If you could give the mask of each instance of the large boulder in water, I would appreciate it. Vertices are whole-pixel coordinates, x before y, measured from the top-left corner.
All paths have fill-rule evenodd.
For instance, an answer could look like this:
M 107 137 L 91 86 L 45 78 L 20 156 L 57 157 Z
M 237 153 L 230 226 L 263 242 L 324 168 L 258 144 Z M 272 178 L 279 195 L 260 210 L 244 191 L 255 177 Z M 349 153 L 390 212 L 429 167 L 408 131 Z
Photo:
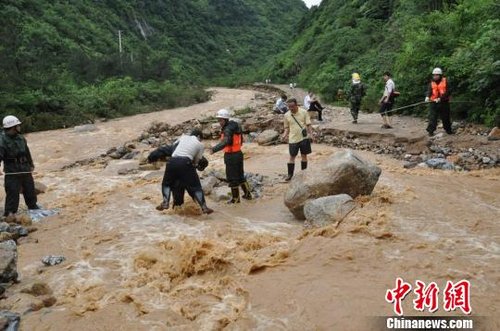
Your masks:
M 326 160 L 325 164 L 316 168 L 300 172 L 293 178 L 285 195 L 285 204 L 297 219 L 305 220 L 304 210 L 304 206 L 309 200 L 327 196 L 342 194 L 346 194 L 354 198 L 361 195 L 367 195 L 371 194 L 379 178 L 381 171 L 379 167 L 361 159 L 358 155 L 349 150 L 345 150 L 334 154 L 330 159 Z
M 320 227 L 335 223 L 341 222 L 356 206 L 352 198 L 346 194 L 339 194 L 341 195 L 329 196 L 307 201 L 304 207 L 304 213 L 307 220 L 312 226 Z
M 264 131 L 258 135 L 257 139 L 257 143 L 260 145 L 267 146 L 274 144 L 278 141 L 279 137 L 279 133 L 274 130 L 270 129 Z
M 18 276 L 17 269 L 17 246 L 14 240 L 9 240 L 0 243 L 0 283 L 7 283 L 12 281 L 16 281 Z

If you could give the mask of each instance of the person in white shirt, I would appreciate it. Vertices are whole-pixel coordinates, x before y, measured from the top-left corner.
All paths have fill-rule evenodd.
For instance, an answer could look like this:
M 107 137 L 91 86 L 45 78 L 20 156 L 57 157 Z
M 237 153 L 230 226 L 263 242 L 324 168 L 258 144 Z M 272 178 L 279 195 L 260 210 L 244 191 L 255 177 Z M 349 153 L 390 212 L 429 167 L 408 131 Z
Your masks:
M 288 111 L 287 102 L 286 104 L 287 98 L 288 97 L 284 94 L 276 101 L 275 108 L 275 112 L 279 114 L 284 114 Z
M 210 214 L 214 211 L 206 206 L 206 202 L 200 180 L 198 175 L 196 169 L 202 170 L 208 165 L 208 161 L 203 157 L 204 146 L 200 141 L 202 137 L 202 132 L 196 128 L 190 135 L 182 135 L 169 150 L 171 153 L 171 158 L 166 167 L 165 173 L 162 184 L 163 203 L 156 208 L 159 210 L 169 209 L 170 197 L 172 192 L 174 196 L 174 207 L 182 205 L 184 201 L 184 191 L 186 190 L 193 200 L 199 204 L 203 213 Z M 160 158 L 162 153 L 167 157 L 166 148 L 161 148 L 150 154 L 149 161 L 152 162 Z
M 322 116 L 322 112 L 324 108 L 319 102 L 311 91 L 309 91 L 305 97 L 304 100 L 304 108 L 308 111 L 313 111 L 318 112 L 318 119 L 319 121 L 323 121 Z
M 395 99 L 395 93 L 396 91 L 395 84 L 391 77 L 392 77 L 390 72 L 384 72 L 383 78 L 385 82 L 385 86 L 383 95 L 379 102 L 380 106 L 381 104 L 380 112 L 383 122 L 382 128 L 387 129 L 392 129 L 391 121 L 391 117 L 392 115 L 391 111 L 393 107 Z

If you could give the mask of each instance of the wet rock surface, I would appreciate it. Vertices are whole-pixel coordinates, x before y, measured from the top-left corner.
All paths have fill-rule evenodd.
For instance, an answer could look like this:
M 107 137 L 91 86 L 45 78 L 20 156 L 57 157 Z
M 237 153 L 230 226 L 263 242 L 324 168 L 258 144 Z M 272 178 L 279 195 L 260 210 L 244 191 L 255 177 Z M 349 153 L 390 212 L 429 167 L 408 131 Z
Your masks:
M 259 134 L 256 140 L 256 141 L 259 145 L 268 146 L 277 143 L 280 135 L 277 131 L 270 129 L 266 130 Z
M 211 176 L 201 179 L 201 184 L 205 195 L 210 195 L 212 192 L 214 188 L 220 181 L 220 180 L 213 176 Z
M 378 180 L 381 173 L 380 168 L 362 159 L 351 150 L 346 150 L 334 154 L 324 165 L 313 171 L 304 171 L 294 176 L 285 195 L 285 204 L 295 217 L 302 220 L 306 218 L 304 214 L 304 206 L 308 200 L 345 193 L 354 198 L 360 195 L 367 195 L 371 194 Z
M 42 194 L 47 192 L 48 188 L 46 185 L 38 181 L 35 181 L 35 191 L 37 195 Z
M 21 320 L 19 314 L 4 310 L 0 310 L 0 330 L 9 331 L 15 331 L 19 330 L 20 320 Z
M 60 264 L 66 260 L 67 259 L 63 256 L 55 255 L 50 255 L 43 257 L 42 260 L 41 260 L 44 265 L 49 266 L 54 266 Z
M 0 283 L 8 283 L 13 281 L 17 281 L 18 274 L 17 269 L 17 246 L 14 240 L 8 240 L 0 243 Z
M 84 124 L 86 125 L 75 126 L 73 129 L 74 132 L 79 133 L 93 132 L 98 131 L 98 127 L 94 124 Z
M 356 206 L 354 201 L 348 194 L 339 194 L 341 195 L 328 196 L 308 201 L 304 207 L 304 214 L 308 224 L 317 227 L 321 227 L 335 223 L 337 224 L 343 220 Z
M 500 128 L 496 127 L 494 127 L 490 132 L 488 135 L 488 140 L 493 141 L 500 140 Z

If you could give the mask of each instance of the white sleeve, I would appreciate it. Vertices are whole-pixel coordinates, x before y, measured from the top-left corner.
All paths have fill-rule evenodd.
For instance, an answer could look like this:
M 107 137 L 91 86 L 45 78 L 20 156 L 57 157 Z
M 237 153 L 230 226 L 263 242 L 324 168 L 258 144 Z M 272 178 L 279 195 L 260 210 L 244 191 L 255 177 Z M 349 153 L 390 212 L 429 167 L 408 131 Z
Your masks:
M 394 92 L 395 88 L 394 82 L 391 80 L 392 81 L 388 81 L 386 84 L 384 95 L 388 97 L 390 97 L 393 92 Z

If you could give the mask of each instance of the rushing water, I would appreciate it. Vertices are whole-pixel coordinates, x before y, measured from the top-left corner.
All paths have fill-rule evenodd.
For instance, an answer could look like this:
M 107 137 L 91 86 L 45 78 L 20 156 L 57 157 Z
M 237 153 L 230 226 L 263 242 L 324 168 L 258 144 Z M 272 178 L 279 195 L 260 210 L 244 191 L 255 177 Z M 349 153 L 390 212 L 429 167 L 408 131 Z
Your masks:
M 46 282 L 53 290 L 58 302 L 54 306 L 24 315 L 22 326 L 25 330 L 230 330 L 349 330 L 370 329 L 370 316 L 392 315 L 392 308 L 384 300 L 385 291 L 393 285 L 396 277 L 442 283 L 451 280 L 469 279 L 472 283 L 473 314 L 488 316 L 490 325 L 498 330 L 499 232 L 497 222 L 500 203 L 499 171 L 494 170 L 469 174 L 451 173 L 418 169 L 404 171 L 398 161 L 368 153 L 359 154 L 379 165 L 384 171 L 372 197 L 357 199 L 358 209 L 336 228 L 305 230 L 301 222 L 295 221 L 282 203 L 286 184 L 277 181 L 287 161 L 287 146 L 262 147 L 251 144 L 246 145 L 246 170 L 267 175 L 263 198 L 232 207 L 208 198 L 209 205 L 217 211 L 209 216 L 200 216 L 196 205 L 189 201 L 182 211 L 157 212 L 154 207 L 160 200 L 160 177 L 145 174 L 118 176 L 109 171 L 117 161 L 112 161 L 107 170 L 101 166 L 83 166 L 56 172 L 57 160 L 66 164 L 134 138 L 141 132 L 133 126 L 141 118 L 146 122 L 153 119 L 153 114 L 133 119 L 104 123 L 97 133 L 77 133 L 67 130 L 38 133 L 32 147 L 35 155 L 41 155 L 38 178 L 51 188 L 41 199 L 44 206 L 61 208 L 61 215 L 40 222 L 37 231 L 20 248 L 21 283 L 36 280 Z M 184 120 L 186 115 L 197 116 L 218 107 L 249 102 L 248 91 L 221 90 L 212 104 L 168 112 L 169 119 L 176 123 Z M 337 150 L 330 147 L 315 145 L 309 171 Z M 40 257 L 49 254 L 66 255 L 66 262 L 56 267 L 40 268 Z M 222 168 L 221 154 L 210 157 L 212 168 Z M 14 308 L 23 308 L 11 298 Z M 407 301 L 405 309 L 412 309 Z

